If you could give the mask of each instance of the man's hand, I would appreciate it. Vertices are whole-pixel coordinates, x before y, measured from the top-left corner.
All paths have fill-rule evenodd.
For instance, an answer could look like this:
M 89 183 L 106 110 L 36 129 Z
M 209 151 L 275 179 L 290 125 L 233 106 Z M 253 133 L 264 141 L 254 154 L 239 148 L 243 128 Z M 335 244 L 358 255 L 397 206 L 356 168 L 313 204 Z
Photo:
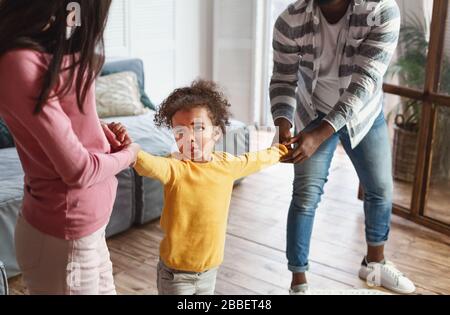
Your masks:
M 114 123 L 107 124 L 102 122 L 101 125 L 104 132 L 110 144 L 113 151 L 116 152 L 131 144 L 133 140 L 129 136 L 126 129 L 122 124 L 113 122 Z
M 292 135 L 291 130 L 292 126 L 291 124 L 287 119 L 283 118 L 279 118 L 274 122 L 276 127 L 277 127 L 277 131 L 273 140 L 273 144 L 284 144 L 288 148 L 289 152 L 288 154 L 284 156 L 281 162 L 290 162 L 288 161 L 292 158 L 291 156 L 293 151 L 291 145 L 292 144 L 288 144 L 292 138 Z
M 288 145 L 297 144 L 297 148 L 293 152 L 289 160 L 288 161 L 296 164 L 301 163 L 310 158 L 317 150 L 323 142 L 324 142 L 334 134 L 334 129 L 327 121 L 322 121 L 320 125 L 315 129 L 311 131 L 305 132 L 300 132 L 297 136 L 292 138 L 287 144 Z

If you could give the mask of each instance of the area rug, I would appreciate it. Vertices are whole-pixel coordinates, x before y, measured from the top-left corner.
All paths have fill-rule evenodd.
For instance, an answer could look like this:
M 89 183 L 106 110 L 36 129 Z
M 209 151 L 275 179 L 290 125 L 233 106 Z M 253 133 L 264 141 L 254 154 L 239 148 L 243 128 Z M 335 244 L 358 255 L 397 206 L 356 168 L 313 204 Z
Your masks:
M 346 289 L 337 290 L 328 289 L 330 290 L 324 290 L 316 289 L 318 290 L 310 289 L 312 290 L 308 290 L 308 292 L 304 295 L 392 295 L 389 293 L 378 290 L 373 289 L 352 289 L 344 290 Z

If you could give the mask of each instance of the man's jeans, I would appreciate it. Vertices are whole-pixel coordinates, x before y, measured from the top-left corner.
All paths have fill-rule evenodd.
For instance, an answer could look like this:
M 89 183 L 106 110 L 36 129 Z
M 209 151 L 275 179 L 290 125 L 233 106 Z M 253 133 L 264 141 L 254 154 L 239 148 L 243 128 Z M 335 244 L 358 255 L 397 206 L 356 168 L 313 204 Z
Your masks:
M 390 222 L 392 207 L 393 184 L 390 145 L 387 127 L 383 112 L 381 112 L 368 134 L 356 148 L 352 150 L 347 128 L 342 129 L 321 145 L 315 154 L 305 162 L 295 165 L 295 177 L 293 185 L 293 195 L 288 215 L 287 232 L 287 256 L 289 270 L 296 273 L 307 271 L 309 267 L 308 260 L 311 236 L 315 213 L 323 192 L 323 188 L 326 183 L 332 158 L 340 140 L 344 148 L 356 170 L 364 191 L 365 232 L 367 244 L 371 246 L 381 246 L 387 241 L 390 228 Z M 310 130 L 319 125 L 324 115 L 322 114 L 305 129 Z M 356 196 L 347 196 L 351 199 Z

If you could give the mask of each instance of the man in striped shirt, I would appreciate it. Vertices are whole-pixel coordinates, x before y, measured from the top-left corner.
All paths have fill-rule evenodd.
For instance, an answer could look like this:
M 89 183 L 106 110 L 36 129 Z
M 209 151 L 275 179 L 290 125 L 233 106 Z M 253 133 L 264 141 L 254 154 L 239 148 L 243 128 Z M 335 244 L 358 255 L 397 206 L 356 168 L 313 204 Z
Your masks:
M 289 6 L 278 18 L 274 30 L 274 71 L 270 88 L 272 111 L 275 124 L 279 128 L 278 141 L 295 146 L 286 162 L 295 163 L 295 176 L 292 201 L 289 211 L 287 230 L 287 249 L 288 267 L 293 274 L 291 294 L 303 294 L 308 288 L 305 273 L 309 269 L 308 256 L 315 211 L 322 195 L 333 155 L 340 141 L 352 161 L 364 189 L 364 202 L 367 250 L 358 275 L 372 284 L 385 287 L 398 293 L 410 293 L 415 291 L 415 285 L 384 258 L 384 246 L 389 236 L 393 188 L 390 145 L 386 123 L 383 113 L 383 78 L 397 45 L 400 26 L 399 8 L 394 0 L 299 0 Z M 293 126 L 298 134 L 293 138 L 290 131 Z

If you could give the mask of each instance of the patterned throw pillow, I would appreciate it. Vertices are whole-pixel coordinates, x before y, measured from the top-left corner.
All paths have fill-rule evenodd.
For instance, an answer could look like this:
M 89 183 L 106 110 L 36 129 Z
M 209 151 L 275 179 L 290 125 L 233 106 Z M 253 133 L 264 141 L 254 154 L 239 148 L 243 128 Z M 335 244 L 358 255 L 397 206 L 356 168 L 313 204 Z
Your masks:
M 99 77 L 96 82 L 96 101 L 97 111 L 100 118 L 123 116 L 133 116 L 145 114 L 149 111 L 142 103 L 137 77 L 134 72 L 121 72 L 105 76 Z
M 0 149 L 5 148 L 14 147 L 14 142 L 9 130 L 3 120 L 3 119 L 0 118 Z
M 101 72 L 101 76 L 105 76 L 116 73 L 121 72 L 130 71 L 134 72 L 137 76 L 140 89 L 141 101 L 144 107 L 148 108 L 154 111 L 157 109 L 148 96 L 145 90 L 145 84 L 144 65 L 142 60 L 138 59 L 123 59 L 125 60 L 108 61 L 104 66 Z

